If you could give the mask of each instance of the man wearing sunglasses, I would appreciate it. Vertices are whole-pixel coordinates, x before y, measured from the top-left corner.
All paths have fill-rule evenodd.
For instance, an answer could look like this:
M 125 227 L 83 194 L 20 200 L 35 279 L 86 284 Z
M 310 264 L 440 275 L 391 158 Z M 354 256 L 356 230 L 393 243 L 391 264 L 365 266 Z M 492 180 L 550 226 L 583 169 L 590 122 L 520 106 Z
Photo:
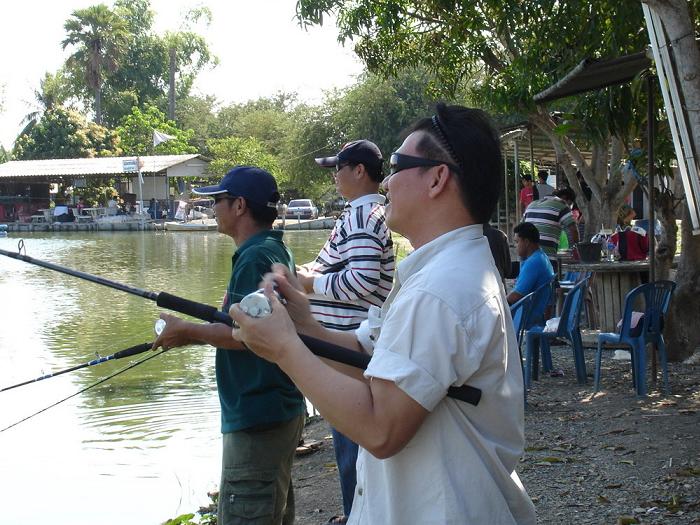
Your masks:
M 266 293 L 272 302 L 272 315 L 263 319 L 249 318 L 235 305 L 228 311 L 240 327 L 233 336 L 246 342 L 256 353 L 280 366 L 329 422 L 361 446 L 357 464 L 357 485 L 349 524 L 444 524 L 535 525 L 534 508 L 515 471 L 524 448 L 523 378 L 513 326 L 503 287 L 481 225 L 493 214 L 501 192 L 502 162 L 499 137 L 485 113 L 479 110 L 438 104 L 436 115 L 417 122 L 391 160 L 390 174 L 383 184 L 388 191 L 387 222 L 391 229 L 406 236 L 416 250 L 398 265 L 392 290 L 377 317 L 371 316 L 355 333 L 327 331 L 309 315 L 308 303 L 289 269 L 275 265 L 274 274 L 266 277 Z M 373 355 L 365 373 L 330 366 L 312 354 L 296 335 L 294 326 L 303 333 Z M 447 388 L 466 384 L 482 389 L 482 397 L 477 407 L 446 397 Z M 273 279 L 287 300 L 286 309 L 272 296 Z
M 356 330 L 367 317 L 370 306 L 381 308 L 392 286 L 394 270 L 394 254 L 390 232 L 386 224 L 384 211 L 385 197 L 379 194 L 379 186 L 383 179 L 382 167 L 383 157 L 377 145 L 368 140 L 358 140 L 346 144 L 335 156 L 314 159 L 318 165 L 333 170 L 337 192 L 348 202 L 325 244 L 314 261 L 297 268 L 297 276 L 305 291 L 310 294 L 311 313 L 325 328 L 344 331 Z M 338 467 L 343 503 L 343 515 L 333 516 L 327 523 L 346 523 L 352 505 L 356 482 L 357 444 L 332 428 L 334 448 Z
M 168 314 L 160 314 L 166 322 L 166 328 L 152 345 L 154 349 L 160 346 L 168 348 L 193 344 L 208 344 L 216 347 L 216 378 L 221 407 L 221 427 L 223 438 L 223 456 L 218 508 L 218 523 L 225 525 L 236 523 L 262 523 L 292 525 L 295 513 L 291 471 L 294 453 L 303 429 L 305 409 L 304 397 L 279 367 L 248 352 L 234 351 L 245 349 L 240 342 L 232 338 L 230 327 L 220 323 L 193 323 Z M 257 167 L 239 166 L 232 169 L 219 184 L 194 190 L 196 194 L 214 197 L 218 231 L 233 238 L 237 248 L 232 260 L 232 271 L 222 307 L 224 311 L 250 293 L 258 289 L 258 285 L 273 263 L 281 264 L 292 271 L 294 267 L 292 255 L 282 240 L 282 231 L 271 229 L 277 214 L 276 203 L 280 200 L 276 182 L 271 174 Z

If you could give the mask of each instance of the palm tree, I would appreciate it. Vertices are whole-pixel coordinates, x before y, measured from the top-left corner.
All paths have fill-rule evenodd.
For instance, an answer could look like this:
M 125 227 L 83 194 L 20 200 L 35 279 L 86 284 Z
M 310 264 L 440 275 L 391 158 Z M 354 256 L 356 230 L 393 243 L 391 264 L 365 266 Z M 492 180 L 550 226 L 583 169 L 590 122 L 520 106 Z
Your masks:
M 54 74 L 46 72 L 40 82 L 40 88 L 34 91 L 34 99 L 33 103 L 28 103 L 34 108 L 23 119 L 20 125 L 24 126 L 18 136 L 29 133 L 34 126 L 38 123 L 45 111 L 64 106 L 69 97 L 69 87 L 63 70 L 60 69 Z
M 125 51 L 129 33 L 125 20 L 117 15 L 104 4 L 101 4 L 84 9 L 76 10 L 64 25 L 67 35 L 62 44 L 64 49 L 71 45 L 76 46 L 76 51 L 68 58 L 68 64 L 84 69 L 87 86 L 94 91 L 95 105 L 95 121 L 100 125 L 102 120 L 101 109 L 101 99 L 102 73 L 103 69 L 110 71 L 116 70 L 119 60 Z

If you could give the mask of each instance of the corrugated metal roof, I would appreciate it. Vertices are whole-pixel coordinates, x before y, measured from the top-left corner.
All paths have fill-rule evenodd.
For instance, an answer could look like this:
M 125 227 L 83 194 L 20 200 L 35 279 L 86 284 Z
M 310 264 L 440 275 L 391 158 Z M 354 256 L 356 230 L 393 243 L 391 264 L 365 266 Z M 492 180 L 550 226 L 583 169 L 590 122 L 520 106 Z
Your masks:
M 21 177 L 72 176 L 77 177 L 91 175 L 121 175 L 125 174 L 123 161 L 135 161 L 137 157 L 105 157 L 101 158 L 65 159 L 30 160 L 22 161 L 11 161 L 0 165 L 0 178 Z M 167 155 L 138 157 L 143 164 L 141 173 L 158 173 L 176 165 L 181 164 L 196 158 L 207 161 L 200 155 L 194 154 L 186 155 Z
M 533 99 L 536 103 L 542 103 L 585 92 L 597 90 L 605 87 L 630 81 L 641 72 L 651 67 L 652 63 L 645 50 L 637 53 L 610 59 L 584 59 L 574 68 L 556 83 L 545 90 L 535 95 Z

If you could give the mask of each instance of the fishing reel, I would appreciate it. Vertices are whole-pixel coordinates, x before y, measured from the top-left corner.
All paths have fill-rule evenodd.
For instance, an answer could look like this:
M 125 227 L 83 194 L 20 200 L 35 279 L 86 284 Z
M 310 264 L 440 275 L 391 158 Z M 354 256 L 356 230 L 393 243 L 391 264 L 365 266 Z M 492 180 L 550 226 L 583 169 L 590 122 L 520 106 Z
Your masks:
M 256 318 L 261 318 L 266 317 L 272 313 L 272 307 L 270 302 L 264 293 L 264 289 L 259 289 L 243 297 L 239 304 L 240 309 L 249 316 Z M 154 325 L 154 330 L 157 336 L 161 334 L 165 328 L 166 324 L 165 320 L 161 319 L 157 319 Z M 283 298 L 275 290 L 275 293 L 279 301 L 284 303 Z
M 264 293 L 264 289 L 260 289 L 245 296 L 239 304 L 239 308 L 248 315 L 255 318 L 261 318 L 266 317 L 271 314 L 272 310 L 271 303 Z M 276 290 L 274 292 L 277 298 L 280 302 L 284 302 L 282 298 Z
M 154 326 L 155 335 L 160 336 L 166 326 L 166 321 L 162 319 L 157 319 Z

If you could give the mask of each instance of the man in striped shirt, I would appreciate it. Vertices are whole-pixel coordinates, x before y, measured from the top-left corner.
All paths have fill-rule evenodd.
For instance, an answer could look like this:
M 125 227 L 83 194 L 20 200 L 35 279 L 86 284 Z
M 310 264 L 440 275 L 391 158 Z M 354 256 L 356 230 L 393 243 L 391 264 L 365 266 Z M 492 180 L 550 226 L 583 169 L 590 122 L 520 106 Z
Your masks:
M 336 156 L 315 159 L 320 166 L 335 169 L 334 178 L 337 190 L 348 202 L 316 260 L 297 268 L 297 276 L 310 297 L 312 315 L 325 327 L 336 330 L 356 330 L 362 321 L 367 319 L 369 307 L 374 305 L 380 308 L 391 290 L 394 272 L 394 251 L 390 232 L 386 224 L 384 207 L 385 197 L 378 193 L 382 179 L 382 154 L 375 144 L 367 140 L 348 142 Z M 357 457 L 357 445 L 333 429 L 334 443 L 343 499 L 344 516 L 337 516 L 335 523 L 344 523 L 351 509 L 356 482 L 355 464 Z
M 522 221 L 534 224 L 540 233 L 540 245 L 547 256 L 551 258 L 556 255 L 562 230 L 567 229 L 573 242 L 578 242 L 579 238 L 575 220 L 571 212 L 570 207 L 575 198 L 574 192 L 569 188 L 563 188 L 552 195 L 532 202 L 525 211 Z

